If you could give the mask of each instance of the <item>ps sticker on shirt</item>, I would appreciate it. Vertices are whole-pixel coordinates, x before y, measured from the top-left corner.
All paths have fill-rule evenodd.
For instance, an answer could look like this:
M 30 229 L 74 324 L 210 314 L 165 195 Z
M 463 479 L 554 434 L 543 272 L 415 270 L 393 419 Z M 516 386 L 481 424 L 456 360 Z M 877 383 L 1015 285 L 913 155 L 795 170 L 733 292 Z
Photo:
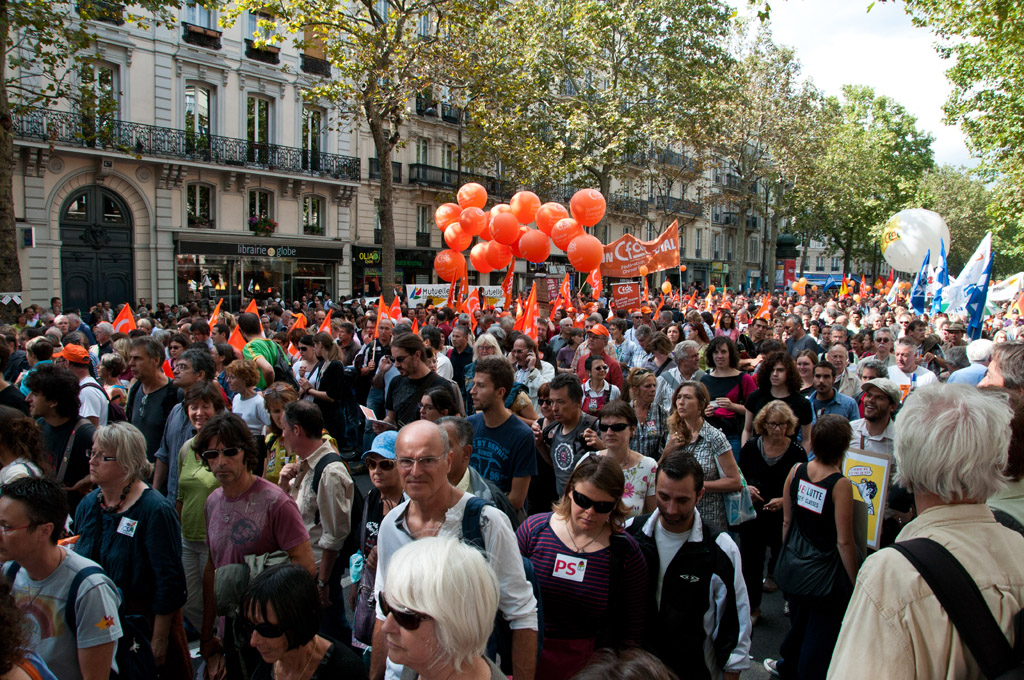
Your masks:
M 138 525 L 138 521 L 123 517 L 117 529 L 117 533 L 130 537 L 134 537 Z
M 583 582 L 587 564 L 587 560 L 578 556 L 562 554 L 557 554 L 552 574 L 554 577 L 575 582 Z
M 813 484 L 806 480 L 800 480 L 798 491 L 798 497 L 797 502 L 798 506 L 806 509 L 818 514 L 822 513 L 825 501 L 826 494 L 826 490 L 822 487 Z

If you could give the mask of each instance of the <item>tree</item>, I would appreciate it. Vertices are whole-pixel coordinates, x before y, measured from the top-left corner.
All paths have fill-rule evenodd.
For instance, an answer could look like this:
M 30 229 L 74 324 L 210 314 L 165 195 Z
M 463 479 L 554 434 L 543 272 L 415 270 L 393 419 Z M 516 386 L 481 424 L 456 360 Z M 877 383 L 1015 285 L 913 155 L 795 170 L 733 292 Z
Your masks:
M 328 103 L 342 120 L 367 125 L 379 163 L 380 181 L 378 214 L 381 227 L 383 281 L 394 281 L 395 238 L 394 234 L 392 152 L 402 141 L 402 127 L 409 101 L 435 87 L 459 88 L 465 69 L 472 69 L 472 38 L 483 18 L 497 8 L 491 1 L 473 2 L 466 0 L 355 0 L 346 3 L 333 0 L 242 0 L 225 8 L 224 22 L 229 23 L 245 11 L 261 14 L 259 34 L 253 36 L 257 47 L 282 41 L 281 28 L 299 48 L 313 43 L 323 48 L 335 76 L 304 92 L 307 101 Z M 387 285 L 382 292 L 389 304 L 395 292 Z
M 717 105 L 730 92 L 729 75 L 732 61 L 727 50 L 729 11 L 719 0 L 523 0 L 503 6 L 502 13 L 493 15 L 481 36 L 479 77 L 469 85 L 475 95 L 470 133 L 474 162 L 485 166 L 500 162 L 508 179 L 524 184 L 539 185 L 571 181 L 591 184 L 608 196 L 613 180 L 639 188 L 642 173 L 665 160 L 667 152 L 704 147 L 715 134 Z
M 0 164 L 0 292 L 22 292 L 13 196 L 13 149 L 15 116 L 34 106 L 48 106 L 63 100 L 85 106 L 93 117 L 107 110 L 111 103 L 80 77 L 82 65 L 94 56 L 90 51 L 96 40 L 91 21 L 108 19 L 111 11 L 121 12 L 121 6 L 114 3 L 83 0 L 77 4 L 49 2 L 45 0 L 0 0 L 0 158 L 4 159 Z M 123 19 L 141 26 L 166 24 L 175 20 L 173 10 L 180 6 L 179 0 L 137 0 L 132 4 L 144 14 L 127 14 Z M 6 320 L 12 320 L 17 302 L 0 307 Z M 101 131 L 87 125 L 83 117 L 83 139 L 96 135 Z

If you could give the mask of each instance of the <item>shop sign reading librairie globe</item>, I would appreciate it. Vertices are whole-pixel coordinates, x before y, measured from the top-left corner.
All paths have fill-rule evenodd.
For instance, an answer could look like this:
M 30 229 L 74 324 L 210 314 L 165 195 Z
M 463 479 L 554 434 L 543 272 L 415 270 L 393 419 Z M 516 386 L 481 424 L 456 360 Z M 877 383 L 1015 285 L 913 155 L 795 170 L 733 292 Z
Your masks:
M 178 255 L 208 255 L 235 256 L 241 258 L 266 258 L 270 259 L 289 258 L 294 258 L 325 261 L 334 260 L 338 261 L 344 258 L 344 248 L 296 246 L 281 244 L 264 244 L 220 242 L 178 241 L 175 246 Z
M 237 244 L 237 254 L 244 255 L 262 257 L 295 257 L 297 253 L 295 247 Z

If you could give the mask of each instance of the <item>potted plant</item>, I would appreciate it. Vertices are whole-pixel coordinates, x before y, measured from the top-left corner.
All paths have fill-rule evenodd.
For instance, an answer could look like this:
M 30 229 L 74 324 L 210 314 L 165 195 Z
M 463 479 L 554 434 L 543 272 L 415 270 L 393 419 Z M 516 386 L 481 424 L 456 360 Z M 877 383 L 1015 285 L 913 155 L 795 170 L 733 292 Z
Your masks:
M 254 232 L 259 236 L 268 236 L 273 234 L 277 227 L 277 222 L 266 216 L 253 216 L 249 218 L 250 230 Z

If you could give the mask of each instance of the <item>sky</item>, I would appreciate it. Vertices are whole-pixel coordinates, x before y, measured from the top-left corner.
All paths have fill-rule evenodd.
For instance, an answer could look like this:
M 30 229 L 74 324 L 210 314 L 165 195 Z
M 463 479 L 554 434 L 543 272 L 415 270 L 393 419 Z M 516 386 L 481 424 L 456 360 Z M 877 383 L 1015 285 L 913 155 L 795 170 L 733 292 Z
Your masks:
M 970 155 L 959 127 L 945 126 L 942 109 L 951 88 L 943 73 L 948 65 L 934 50 L 935 37 L 926 29 L 914 27 L 901 2 L 878 2 L 867 12 L 872 0 L 773 0 L 771 4 L 771 24 L 775 42 L 794 48 L 803 69 L 803 75 L 828 94 L 838 96 L 844 83 L 867 85 L 902 104 L 918 120 L 918 128 L 931 133 L 935 139 L 932 146 L 937 164 L 973 166 L 977 163 Z M 749 12 L 746 0 L 726 0 L 742 14 Z

